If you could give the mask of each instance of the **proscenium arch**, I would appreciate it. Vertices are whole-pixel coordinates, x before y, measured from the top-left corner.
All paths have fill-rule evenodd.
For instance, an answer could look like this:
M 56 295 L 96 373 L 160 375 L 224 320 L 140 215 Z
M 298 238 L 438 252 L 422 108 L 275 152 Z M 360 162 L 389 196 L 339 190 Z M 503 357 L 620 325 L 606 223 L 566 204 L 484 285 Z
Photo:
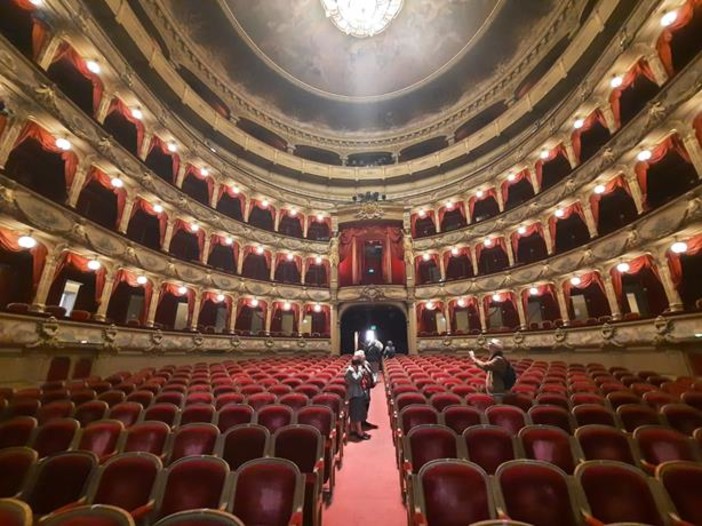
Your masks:
M 348 354 L 353 352 L 353 335 L 355 331 L 362 331 L 368 329 L 371 325 L 375 325 L 378 339 L 385 343 L 389 340 L 393 341 L 398 352 L 408 354 L 409 343 L 407 309 L 403 303 L 397 302 L 357 302 L 339 305 L 339 337 L 341 354 Z

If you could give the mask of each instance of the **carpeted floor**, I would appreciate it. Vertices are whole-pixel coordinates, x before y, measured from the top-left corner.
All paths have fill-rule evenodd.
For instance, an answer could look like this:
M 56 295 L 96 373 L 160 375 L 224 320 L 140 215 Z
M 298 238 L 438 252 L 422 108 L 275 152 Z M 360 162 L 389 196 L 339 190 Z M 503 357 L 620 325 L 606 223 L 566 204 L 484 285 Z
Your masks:
M 332 503 L 323 512 L 323 526 L 407 526 L 406 512 L 400 495 L 399 475 L 395 462 L 395 450 L 392 440 L 388 410 L 382 381 L 373 389 L 369 417 L 369 421 L 380 426 L 377 430 L 368 431 L 372 436 L 371 440 L 356 442 L 351 441 L 346 445 L 342 469 L 336 473 L 336 484 Z

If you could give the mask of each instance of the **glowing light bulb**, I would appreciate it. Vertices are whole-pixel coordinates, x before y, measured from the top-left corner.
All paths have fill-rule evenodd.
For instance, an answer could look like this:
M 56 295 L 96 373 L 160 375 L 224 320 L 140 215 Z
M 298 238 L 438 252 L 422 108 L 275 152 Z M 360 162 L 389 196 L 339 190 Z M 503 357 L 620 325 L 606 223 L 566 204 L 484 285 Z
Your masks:
M 476 192 L 476 196 L 479 198 L 482 198 L 484 195 L 484 191 L 481 189 Z
M 201 169 L 200 167 L 200 174 L 202 177 L 206 177 L 209 176 L 209 171 L 206 167 L 202 167 Z
M 610 81 L 610 85 L 612 88 L 616 88 L 620 87 L 623 83 L 623 77 L 619 75 L 613 77 Z
M 496 293 L 492 295 L 492 300 L 495 302 L 501 302 L 502 300 L 502 298 L 500 294 Z
M 287 260 L 289 261 L 293 261 L 294 257 L 295 256 L 291 253 L 288 253 L 286 257 Z
M 256 254 L 260 255 L 263 254 L 264 250 L 265 249 L 261 246 L 257 246 L 256 249 Z
M 678 15 L 678 10 L 673 10 L 665 13 L 662 15 L 660 22 L 663 27 L 668 27 L 672 25 L 677 19 Z
M 456 247 L 452 247 L 451 252 L 451 253 L 453 256 L 457 256 L 459 253 L 460 252 L 458 248 Z
M 582 118 L 578 118 L 574 121 L 573 126 L 576 129 L 580 129 L 584 126 L 585 120 Z
M 288 311 L 291 309 L 291 303 L 289 301 L 285 301 L 283 305 L 283 310 Z
M 317 215 L 316 213 L 316 218 L 317 222 L 323 222 L 324 220 L 324 215 L 320 213 L 318 213 Z
M 175 153 L 178 149 L 178 147 L 176 143 L 172 141 L 169 141 L 167 144 L 167 150 L 172 153 Z
M 43 0 L 30 0 L 30 3 L 33 5 L 38 7 L 43 5 Z
M 533 296 L 534 296 L 538 295 L 538 288 L 536 287 L 530 287 L 529 292 L 530 295 Z
M 430 301 L 429 301 L 425 304 L 425 308 L 429 310 L 433 310 L 435 307 L 435 306 L 434 302 Z
M 232 193 L 236 195 L 239 194 L 240 190 L 237 186 L 230 186 L 230 189 Z
M 543 161 L 544 160 L 548 158 L 550 154 L 549 150 L 545 149 L 542 149 L 540 153 L 540 157 Z
M 162 205 L 157 203 L 153 205 L 153 210 L 158 214 L 162 213 L 164 210 L 163 206 Z
M 602 194 L 604 193 L 606 189 L 605 185 L 601 184 L 599 184 L 594 187 L 594 193 L 598 194 Z
M 177 290 L 178 294 L 182 296 L 183 295 L 187 293 L 187 287 L 183 286 L 180 286 Z
M 313 308 L 314 312 L 317 313 L 321 312 L 322 308 L 320 304 L 315 304 Z
M 637 160 L 643 162 L 650 160 L 652 156 L 651 150 L 646 149 L 641 151 L 637 154 Z
M 579 286 L 582 282 L 581 278 L 577 276 L 575 276 L 570 279 L 570 283 L 574 286 Z
M 117 188 L 121 188 L 124 186 L 124 182 L 118 177 L 114 177 L 111 179 L 111 183 L 113 187 Z
M 70 142 L 66 139 L 62 137 L 58 137 L 60 138 L 56 138 L 55 143 L 56 147 L 63 151 L 68 151 L 70 150 L 72 146 Z
M 517 231 L 519 235 L 523 235 L 525 234 L 527 230 L 525 226 L 522 226 L 518 227 Z
M 425 261 L 429 261 L 430 257 L 431 257 L 428 253 L 424 253 L 422 256 L 422 259 Z
M 426 211 L 424 209 L 420 209 L 418 212 L 419 217 L 422 218 L 426 217 Z
M 37 243 L 36 239 L 31 236 L 27 235 L 24 235 L 19 237 L 18 241 L 18 245 L 22 248 L 26 249 L 30 249 L 34 248 L 37 244 Z
M 680 241 L 676 241 L 678 242 L 674 242 L 671 246 L 671 251 L 677 254 L 679 254 L 687 252 L 688 248 L 688 246 L 686 242 Z
M 216 301 L 221 303 L 222 302 L 226 299 L 225 298 L 224 294 L 220 294 L 222 293 L 216 295 Z
M 454 203 L 451 201 L 447 201 L 445 205 L 445 206 L 448 210 L 452 210 L 454 206 Z
M 100 262 L 94 259 L 89 261 L 88 260 L 87 266 L 89 269 L 94 271 L 98 270 L 102 267 L 101 266 Z
M 462 298 L 461 298 L 457 301 L 457 305 L 462 308 L 466 306 L 466 301 Z
M 554 215 L 559 218 L 560 218 L 564 217 L 565 213 L 565 212 L 562 208 L 558 208 L 555 212 Z
M 509 182 L 513 182 L 515 181 L 517 176 L 516 175 L 514 172 L 510 172 L 508 175 L 507 179 Z
M 190 226 L 190 230 L 193 232 L 197 232 L 199 229 L 199 225 L 195 223 L 192 223 Z
M 256 307 L 258 306 L 259 302 L 256 298 L 254 298 L 250 301 L 250 305 L 255 308 Z
M 322 257 L 318 255 L 318 256 L 315 257 L 315 263 L 316 265 L 320 265 L 322 262 Z
M 131 114 L 134 118 L 138 120 L 142 120 L 143 118 L 143 113 L 141 109 L 137 107 L 135 107 L 131 109 Z
M 624 273 L 628 272 L 630 270 L 630 266 L 629 264 L 625 262 L 620 262 L 622 263 L 617 264 L 616 268 L 618 272 Z
M 148 281 L 148 278 L 145 276 L 141 275 L 136 278 L 136 280 L 137 284 L 141 285 L 145 285 Z
M 96 60 L 86 60 L 85 64 L 86 64 L 87 69 L 92 73 L 97 75 L 101 72 L 101 68 L 99 64 Z
M 263 199 L 261 202 L 261 207 L 263 208 L 267 208 L 269 205 L 269 201 L 267 199 Z
M 225 237 L 224 241 L 226 245 L 232 245 L 233 243 L 233 239 L 230 237 Z
M 486 238 L 483 243 L 485 247 L 491 247 L 493 244 L 493 240 L 490 238 Z
M 298 214 L 297 209 L 293 208 L 292 207 L 289 211 L 289 215 L 292 217 L 294 217 Z

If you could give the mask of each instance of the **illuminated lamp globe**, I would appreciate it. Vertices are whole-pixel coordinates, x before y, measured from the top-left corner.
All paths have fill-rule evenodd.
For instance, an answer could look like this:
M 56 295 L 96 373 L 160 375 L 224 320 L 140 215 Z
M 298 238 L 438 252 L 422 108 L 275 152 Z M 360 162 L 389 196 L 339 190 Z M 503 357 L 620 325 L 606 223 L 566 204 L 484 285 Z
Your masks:
M 322 262 L 322 257 L 318 255 L 318 256 L 315 257 L 315 263 L 316 265 L 320 265 Z
M 457 247 L 453 247 L 451 250 L 451 254 L 454 256 L 457 256 L 459 253 L 460 252 L 458 248 Z
M 447 201 L 445 205 L 445 206 L 448 210 L 452 210 L 454 206 L 454 203 L 451 201 Z
M 225 240 L 224 239 L 226 245 L 232 245 L 233 243 L 233 239 L 230 237 L 226 237 Z
M 502 301 L 502 297 L 500 294 L 496 293 L 492 295 L 492 300 L 495 302 L 500 302 Z
M 585 120 L 582 118 L 578 118 L 574 121 L 573 126 L 576 129 L 580 129 L 584 126 Z
M 111 183 L 114 188 L 121 188 L 124 186 L 124 182 L 118 177 L 114 177 L 111 179 Z
M 479 198 L 482 198 L 484 195 L 484 191 L 481 189 L 476 192 L 476 196 Z
M 259 303 L 259 301 L 255 298 L 250 301 L 250 305 L 253 307 L 257 307 Z
M 55 143 L 56 147 L 63 151 L 68 151 L 70 150 L 72 146 L 70 142 L 66 139 L 62 137 L 58 137 L 60 138 L 56 138 Z
M 230 186 L 231 192 L 236 195 L 239 194 L 240 190 L 237 186 L 233 185 L 235 186 Z
M 315 304 L 313 308 L 314 312 L 317 313 L 321 312 L 322 308 L 320 304 Z
M 286 256 L 287 261 L 293 261 L 294 257 L 293 253 L 288 253 Z
M 493 240 L 490 238 L 486 238 L 483 243 L 485 247 L 491 247 L 493 244 Z
M 179 295 L 183 295 L 187 293 L 187 287 L 183 286 L 180 286 L 177 290 L 177 291 Z
M 420 209 L 418 212 L 418 214 L 420 218 L 424 218 L 426 215 L 426 211 L 424 209 Z
M 507 180 L 510 182 L 514 182 L 516 179 L 516 175 L 514 172 L 510 172 L 508 175 Z
M 99 270 L 101 266 L 100 262 L 94 259 L 90 260 L 87 264 L 87 266 L 90 270 L 95 271 Z
M 291 304 L 289 301 L 285 301 L 283 304 L 283 310 L 288 311 L 291 309 Z
M 560 218 L 564 217 L 565 213 L 566 212 L 562 209 L 560 208 L 555 211 L 555 216 L 559 218 Z
M 570 279 L 570 283 L 574 286 L 579 286 L 582 282 L 581 278 L 577 277 L 579 276 L 575 276 Z
M 429 261 L 430 257 L 431 257 L 430 254 L 426 253 L 425 252 L 422 256 L 422 259 L 425 261 Z
M 530 287 L 529 292 L 530 295 L 533 296 L 534 296 L 538 295 L 538 288 L 536 287 Z
M 94 60 L 86 60 L 85 64 L 86 64 L 87 69 L 92 73 L 97 75 L 101 72 L 101 68 L 98 62 Z
M 661 26 L 666 27 L 670 26 L 677 20 L 678 14 L 678 10 L 672 10 L 664 13 L 660 20 Z
M 30 3 L 35 6 L 39 7 L 39 6 L 43 5 L 43 0 L 30 0 Z
M 145 276 L 141 275 L 136 278 L 136 280 L 137 284 L 141 285 L 145 285 L 148 281 L 148 278 Z
M 167 143 L 167 150 L 172 153 L 175 153 L 178 149 L 178 147 L 176 143 L 172 141 L 171 141 Z
M 143 118 L 143 113 L 141 109 L 137 107 L 135 107 L 131 109 L 131 116 L 138 120 L 142 120 Z
M 200 174 L 202 177 L 206 177 L 209 176 L 209 171 L 206 167 L 202 167 L 200 170 Z
M 319 212 L 316 216 L 317 223 L 318 222 L 323 222 L 324 220 L 324 215 L 320 213 Z
M 264 250 L 265 249 L 261 246 L 257 246 L 255 252 L 256 250 L 256 254 L 260 255 L 263 254 Z
M 637 160 L 643 162 L 650 160 L 652 156 L 652 154 L 650 150 L 645 149 L 645 150 L 640 151 L 637 155 Z
M 221 303 L 222 302 L 226 299 L 225 298 L 224 294 L 220 294 L 222 293 L 216 295 L 216 301 Z
M 678 242 L 674 242 L 671 246 L 671 250 L 673 253 L 680 254 L 687 252 L 688 248 L 688 246 L 686 242 L 680 241 L 676 241 Z
M 518 227 L 517 231 L 519 235 L 525 235 L 527 230 L 525 226 L 521 226 L 519 227 Z
M 603 194 L 606 190 L 606 189 L 605 185 L 601 184 L 599 184 L 594 187 L 594 193 L 599 194 Z
M 190 226 L 190 230 L 193 232 L 197 232 L 199 229 L 199 225 L 195 223 L 192 223 Z
M 613 88 L 617 88 L 623 85 L 623 77 L 618 75 L 613 77 L 610 81 L 610 86 Z
M 36 239 L 31 236 L 27 235 L 23 235 L 18 238 L 18 244 L 21 248 L 26 249 L 31 249 L 36 247 L 37 243 Z
M 158 214 L 162 213 L 164 210 L 163 206 L 162 205 L 157 203 L 153 205 L 153 210 Z
M 263 199 L 261 202 L 261 207 L 263 208 L 267 208 L 269 205 L 270 204 L 268 200 L 267 199 Z
M 433 310 L 435 309 L 435 305 L 434 302 L 430 301 L 429 301 L 425 304 L 425 308 L 428 310 Z
M 292 207 L 289 211 L 289 215 L 292 217 L 295 217 L 297 214 L 297 209 L 293 208 Z
M 358 38 L 368 38 L 376 35 L 384 31 L 396 17 L 402 8 L 404 0 L 320 0 L 325 14 L 339 30 L 348 35 Z
M 548 158 L 550 154 L 549 150 L 545 149 L 542 149 L 540 153 L 540 157 L 543 161 L 544 160 Z
M 621 273 L 625 273 L 629 271 L 630 267 L 629 263 L 625 262 L 620 262 L 622 263 L 617 264 L 616 269 Z
M 462 298 L 461 298 L 457 301 L 457 305 L 462 308 L 466 306 L 466 301 Z

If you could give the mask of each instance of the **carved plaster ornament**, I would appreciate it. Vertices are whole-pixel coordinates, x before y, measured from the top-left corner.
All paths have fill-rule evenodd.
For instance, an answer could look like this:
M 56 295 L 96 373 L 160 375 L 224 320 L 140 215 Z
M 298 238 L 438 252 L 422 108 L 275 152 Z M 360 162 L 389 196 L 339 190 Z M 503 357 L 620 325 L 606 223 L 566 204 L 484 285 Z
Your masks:
M 379 203 L 374 201 L 372 202 L 362 203 L 360 209 L 354 216 L 360 219 L 365 220 L 379 219 L 384 217 L 385 213 Z
M 591 248 L 587 248 L 584 252 L 583 254 L 582 263 L 584 264 L 588 264 L 595 260 L 595 258 L 593 252 Z
M 383 290 L 379 288 L 374 285 L 369 285 L 361 288 L 360 295 L 361 299 L 368 301 L 374 302 L 385 298 L 385 294 Z
M 38 340 L 35 341 L 26 345 L 26 348 L 35 348 L 39 347 L 44 348 L 61 348 L 62 345 L 58 338 L 60 327 L 57 319 L 53 315 L 45 321 L 36 325 Z
M 301 336 L 300 337 L 297 341 L 297 346 L 302 349 L 303 349 L 307 346 L 308 342 Z
M 656 101 L 656 102 L 652 104 L 648 111 L 648 119 L 647 126 L 654 124 L 659 122 L 666 116 L 667 110 L 666 106 L 660 101 Z
M 116 344 L 116 340 L 118 335 L 118 331 L 115 325 L 113 323 L 110 327 L 103 329 L 103 350 L 107 352 L 114 353 L 118 352 L 118 347 Z
M 54 111 L 58 110 L 56 102 L 56 92 L 53 86 L 45 84 L 41 84 L 40 86 L 34 88 L 34 91 L 37 96 L 38 101 L 43 105 L 47 106 Z
M 150 334 L 150 339 L 149 346 L 144 351 L 148 353 L 159 354 L 165 352 L 162 346 L 163 341 L 164 337 L 160 327 Z
M 630 231 L 625 242 L 625 248 L 631 248 L 635 247 L 639 245 L 639 235 L 635 226 Z
M 201 334 L 196 334 L 198 335 L 194 335 L 192 339 L 194 347 L 199 350 L 202 347 L 205 340 Z
M 442 341 L 442 345 L 446 348 L 451 347 L 452 343 L 452 338 L 451 338 L 447 336 Z

